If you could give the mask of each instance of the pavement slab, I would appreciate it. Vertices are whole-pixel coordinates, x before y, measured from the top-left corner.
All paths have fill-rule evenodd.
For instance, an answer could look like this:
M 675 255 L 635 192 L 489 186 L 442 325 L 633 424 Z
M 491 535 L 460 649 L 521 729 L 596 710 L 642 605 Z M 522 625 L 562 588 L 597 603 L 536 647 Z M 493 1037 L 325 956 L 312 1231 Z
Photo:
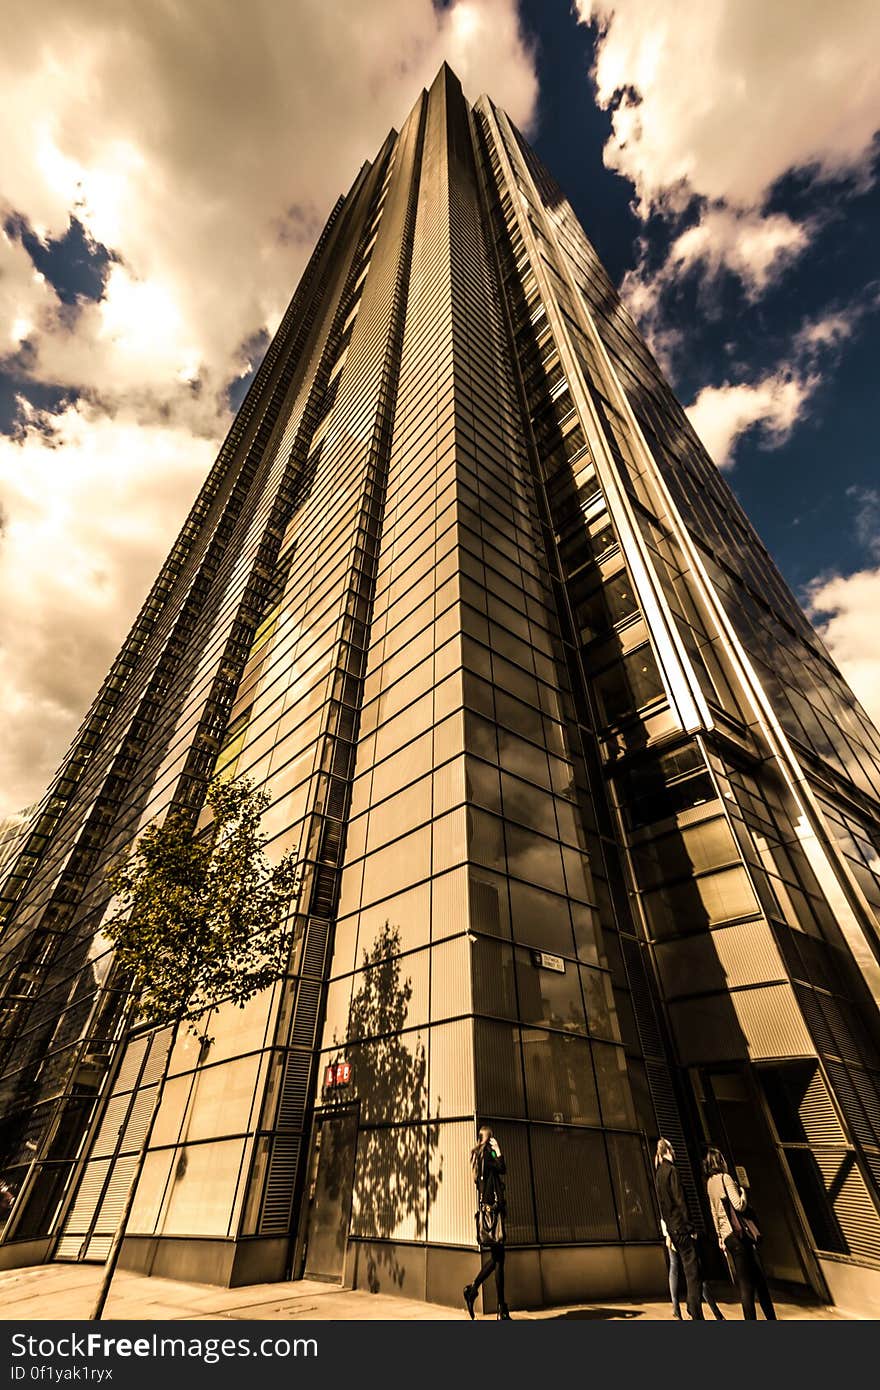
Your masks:
M 116 1273 L 104 1314 L 104 1320 L 231 1320 L 248 1319 L 272 1321 L 315 1320 L 459 1320 L 467 1317 L 466 1311 L 411 1299 L 371 1293 L 312 1281 L 298 1281 L 240 1287 L 233 1289 L 145 1276 L 122 1270 Z M 89 1316 L 103 1272 L 99 1266 L 57 1263 L 0 1272 L 0 1317 L 4 1320 L 83 1320 Z M 543 1320 L 672 1320 L 669 1302 L 635 1302 L 619 1300 L 606 1304 L 598 1303 L 513 1312 L 516 1319 Z M 782 1320 L 850 1320 L 843 1310 L 821 1305 L 782 1300 L 775 1305 Z M 730 1297 L 720 1299 L 726 1317 L 739 1321 L 741 1314 L 738 1304 Z

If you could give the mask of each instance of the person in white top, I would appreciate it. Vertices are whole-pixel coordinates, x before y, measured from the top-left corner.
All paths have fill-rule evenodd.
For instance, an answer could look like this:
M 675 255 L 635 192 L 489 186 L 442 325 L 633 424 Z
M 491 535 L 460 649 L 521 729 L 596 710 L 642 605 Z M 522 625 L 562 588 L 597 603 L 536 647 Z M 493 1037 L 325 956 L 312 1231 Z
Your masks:
M 776 1314 L 763 1268 L 758 1254 L 757 1243 L 760 1236 L 753 1218 L 747 1213 L 748 1199 L 740 1185 L 730 1174 L 724 1157 L 717 1148 L 708 1148 L 703 1163 L 711 1214 L 721 1248 L 732 1259 L 745 1320 L 756 1320 L 756 1295 L 766 1320 L 776 1320 Z

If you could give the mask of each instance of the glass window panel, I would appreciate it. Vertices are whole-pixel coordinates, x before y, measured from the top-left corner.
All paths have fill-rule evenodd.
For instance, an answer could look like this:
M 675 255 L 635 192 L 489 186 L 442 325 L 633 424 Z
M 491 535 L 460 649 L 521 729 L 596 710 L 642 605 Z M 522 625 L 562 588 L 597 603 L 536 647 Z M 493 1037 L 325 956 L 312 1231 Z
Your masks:
M 365 905 L 395 893 L 415 880 L 428 877 L 430 870 L 431 840 L 431 826 L 425 826 L 394 843 L 367 856 L 364 862 L 364 877 L 362 893 L 362 900 Z
M 625 1241 L 655 1240 L 659 1222 L 655 1212 L 652 1182 L 647 1169 L 645 1148 L 642 1140 L 634 1135 L 607 1135 L 608 1148 L 622 1238 Z
M 677 830 L 672 834 L 656 838 L 632 850 L 633 868 L 640 886 L 648 888 L 660 883 L 738 860 L 739 856 L 731 829 L 724 818 L 717 818 Z
M 365 1042 L 349 1044 L 345 1052 L 352 1065 L 351 1099 L 360 1101 L 362 1123 L 366 1125 L 422 1121 L 427 1118 L 427 1068 L 426 1029 L 391 1034 Z M 381 1027 L 384 1019 L 393 1027 L 395 1002 L 371 996 L 364 999 L 364 1009 L 376 1019 L 363 1026 Z M 357 1001 L 353 1000 L 353 1017 Z
M 566 899 L 530 886 L 510 881 L 510 899 L 513 936 L 516 941 L 554 953 L 571 955 L 573 949 L 571 925 Z
M 487 867 L 504 870 L 505 864 L 503 822 L 498 818 L 473 808 L 467 808 L 470 858 Z
M 594 1042 L 592 1046 L 594 1064 L 597 1077 L 604 1125 L 615 1127 L 633 1127 L 635 1123 L 635 1113 L 629 1088 L 625 1054 L 622 1048 Z
M 469 1121 L 461 1123 L 447 1123 L 431 1127 L 431 1141 L 429 1145 L 429 1174 L 428 1239 L 435 1243 L 473 1247 L 475 1237 L 475 1190 L 469 1156 L 474 1142 L 474 1125 Z
M 576 808 L 569 803 L 557 798 L 555 802 L 555 806 L 559 838 L 568 845 L 576 846 L 583 850 L 587 847 L 580 815 Z
M 370 811 L 365 845 L 368 852 L 399 838 L 417 826 L 431 819 L 432 810 L 432 780 L 430 776 L 426 776 L 393 795 Z
M 536 1126 L 531 1131 L 535 1192 L 538 1215 L 538 1240 L 548 1244 L 589 1242 L 617 1240 L 618 1229 L 604 1141 L 601 1134 L 578 1129 Z
M 358 1236 L 402 1240 L 424 1240 L 427 1208 L 427 1183 L 429 1151 L 429 1134 L 426 1126 L 407 1124 L 385 1129 L 363 1129 L 359 1132 L 353 1191 L 351 1231 Z
M 758 907 L 744 868 L 733 868 L 646 893 L 642 900 L 654 935 L 661 938 L 703 928 L 742 916 L 754 914 Z
M 510 936 L 511 929 L 507 879 L 499 875 L 472 870 L 469 877 L 469 920 L 475 930 L 506 938 Z
M 170 1149 L 148 1152 L 137 1187 L 128 1228 L 132 1234 L 150 1234 L 154 1232 L 176 1154 L 175 1149 Z
M 180 1135 L 180 1128 L 192 1085 L 192 1074 L 171 1078 L 165 1084 L 159 1109 L 151 1138 L 151 1145 L 158 1148 L 164 1145 L 176 1143 Z M 111 1151 L 115 1147 L 116 1133 L 105 1137 L 104 1133 L 106 1126 L 102 1125 L 98 1140 L 93 1147 L 91 1156 L 95 1157 Z M 126 1105 L 125 1101 L 114 1100 L 111 1104 L 115 1106 Z M 108 1140 L 113 1140 L 108 1147 Z
M 509 873 L 523 880 L 561 893 L 565 892 L 565 881 L 562 869 L 562 858 L 558 842 L 544 838 L 533 832 L 508 823 L 505 828 L 507 844 L 507 861 Z
M 496 690 L 497 717 L 499 724 L 516 731 L 540 745 L 543 741 L 543 723 L 540 711 L 520 701 L 500 690 Z
M 432 1023 L 471 1013 L 473 1007 L 471 985 L 471 953 L 473 949 L 472 941 L 468 935 L 460 935 L 434 944 L 432 948 L 430 975 L 430 1016 Z
M 505 1159 L 506 1167 L 505 1186 L 508 1211 L 505 1225 L 507 1240 L 510 1244 L 527 1244 L 535 1242 L 535 1227 L 532 1182 L 532 1173 L 526 1124 L 493 1123 L 493 1129 Z
M 420 946 L 428 941 L 430 932 L 430 883 L 425 882 L 362 911 L 358 920 L 357 964 L 362 967 L 366 958 L 377 959 L 384 954 L 394 954 Z
M 567 891 L 571 897 L 580 899 L 585 898 L 590 901 L 597 901 L 600 892 L 599 881 L 594 881 L 587 856 L 579 851 L 563 845 L 561 851 L 565 869 Z
M 612 722 L 638 710 L 664 694 L 664 688 L 657 665 L 649 645 L 645 645 L 629 653 L 613 666 L 598 676 L 595 682 L 606 722 Z
M 481 752 L 479 748 L 472 747 L 470 741 L 465 738 L 465 719 L 470 720 L 477 717 L 467 712 L 457 711 L 436 725 L 433 732 L 433 763 L 437 767 L 466 748 L 470 751 Z M 492 751 L 488 756 L 493 760 L 495 756 L 493 735 L 492 744 Z
M 514 974 L 513 949 L 502 942 L 479 937 L 470 943 L 473 989 L 473 1006 L 475 1011 L 513 1020 L 518 1019 L 517 996 Z
M 467 799 L 498 813 L 501 809 L 501 799 L 499 781 L 499 774 L 497 768 L 476 758 L 467 758 L 466 763 L 466 779 Z
M 599 915 L 595 908 L 584 904 L 572 901 L 569 905 L 573 924 L 576 953 L 580 960 L 597 965 L 603 963 L 603 946 Z
M 183 1142 L 192 1141 L 248 1130 L 251 1123 L 251 1105 L 257 1089 L 257 1076 L 262 1054 L 253 1054 L 229 1063 L 202 1068 L 195 1074 L 189 1112 L 184 1124 Z
M 555 1027 L 582 1033 L 587 1030 L 578 976 L 578 968 L 572 961 L 562 961 L 562 971 L 548 969 L 536 962 L 531 951 L 517 950 L 517 974 L 521 1019 L 525 1023 Z
M 588 1022 L 592 1034 L 620 1041 L 620 1031 L 615 1008 L 613 987 L 610 975 L 602 971 L 592 970 L 582 966 L 581 973 Z
M 189 1145 L 178 1149 L 172 1173 L 170 1193 L 165 1217 L 159 1228 L 162 1235 L 226 1236 L 234 1210 L 235 1198 L 245 1141 L 241 1139 Z
M 523 1090 L 521 1047 L 519 1029 L 516 1025 L 476 1019 L 474 1025 L 477 1096 L 477 1110 L 482 1117 L 490 1121 L 499 1116 L 523 1118 L 525 1113 Z
M 494 723 L 468 710 L 465 713 L 465 746 L 467 751 L 491 762 L 497 762 L 496 732 Z M 438 726 L 437 733 L 439 733 L 442 726 Z M 458 747 L 454 751 L 458 751 Z
M 553 799 L 549 794 L 538 791 L 533 785 L 511 776 L 507 773 L 502 773 L 501 780 L 504 814 L 507 819 L 518 822 L 555 838 L 557 830 Z
M 523 1055 L 525 1067 L 528 1112 L 531 1119 L 546 1120 L 558 1123 L 599 1125 L 599 1108 L 589 1046 L 585 1041 L 573 1036 L 524 1027 L 522 1034 Z
M 427 732 L 374 767 L 372 787 L 367 799 L 374 805 L 429 772 L 432 764 L 432 736 Z M 357 785 L 367 782 L 368 778 L 362 778 Z
M 550 786 L 548 771 L 547 755 L 544 749 L 528 742 L 506 729 L 498 728 L 499 760 L 503 768 L 524 778 L 538 786 L 549 790 Z

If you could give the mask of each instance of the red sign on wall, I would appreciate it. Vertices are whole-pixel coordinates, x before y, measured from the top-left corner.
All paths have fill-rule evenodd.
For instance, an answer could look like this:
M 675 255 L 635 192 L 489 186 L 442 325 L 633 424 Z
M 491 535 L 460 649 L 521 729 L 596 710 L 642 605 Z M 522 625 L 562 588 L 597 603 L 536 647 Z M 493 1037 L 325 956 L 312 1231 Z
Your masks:
M 346 1060 L 328 1065 L 325 1069 L 323 1085 L 325 1090 L 349 1085 L 351 1080 L 352 1064 Z

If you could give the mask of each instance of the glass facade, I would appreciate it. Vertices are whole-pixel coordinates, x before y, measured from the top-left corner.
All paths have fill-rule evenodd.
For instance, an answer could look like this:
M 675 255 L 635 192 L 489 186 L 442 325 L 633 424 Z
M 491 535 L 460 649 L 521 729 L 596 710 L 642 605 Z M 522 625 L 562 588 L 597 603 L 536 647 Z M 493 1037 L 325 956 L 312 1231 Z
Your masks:
M 486 97 L 471 108 L 447 67 L 337 205 L 205 487 L 68 756 L 3 872 L 0 1162 L 10 1197 L 0 1262 L 104 1258 L 159 1083 L 165 1086 L 123 1253 L 128 1264 L 230 1283 L 300 1274 L 454 1301 L 475 1260 L 470 1150 L 477 1120 L 491 1121 L 508 1158 L 510 1297 L 523 1303 L 643 1291 L 664 1281 L 648 1153 L 660 1132 L 674 1140 L 695 1225 L 701 1225 L 700 1141 L 719 1143 L 780 1213 L 766 1243 L 771 1272 L 833 1297 L 851 1267 L 880 1270 L 880 1065 L 877 1053 L 880 748 L 872 730 L 664 383 L 563 195 L 510 122 Z M 289 976 L 246 1009 L 221 1011 L 209 1049 L 159 1034 L 118 1035 L 124 992 L 102 938 L 107 866 L 146 823 L 183 808 L 198 822 L 208 779 L 242 775 L 268 789 L 270 853 L 297 852 L 302 869 Z

